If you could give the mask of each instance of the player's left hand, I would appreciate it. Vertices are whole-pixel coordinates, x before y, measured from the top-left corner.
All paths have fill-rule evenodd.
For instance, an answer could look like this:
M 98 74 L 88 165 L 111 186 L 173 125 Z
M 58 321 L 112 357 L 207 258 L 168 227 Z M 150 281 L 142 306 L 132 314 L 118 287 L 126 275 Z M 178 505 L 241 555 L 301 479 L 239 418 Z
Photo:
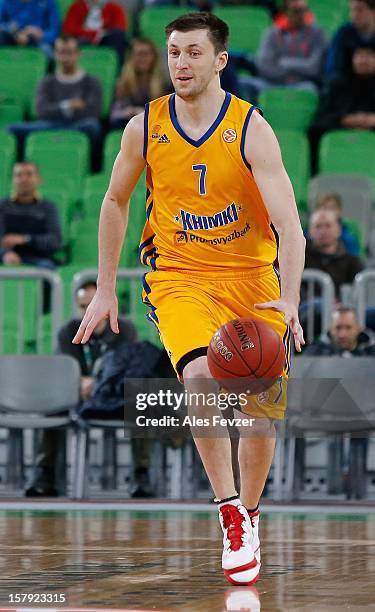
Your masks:
M 298 308 L 293 304 L 282 299 L 253 305 L 260 310 L 272 309 L 283 313 L 285 322 L 290 328 L 293 334 L 296 351 L 301 352 L 302 347 L 305 343 L 302 326 L 300 324 L 298 314 Z

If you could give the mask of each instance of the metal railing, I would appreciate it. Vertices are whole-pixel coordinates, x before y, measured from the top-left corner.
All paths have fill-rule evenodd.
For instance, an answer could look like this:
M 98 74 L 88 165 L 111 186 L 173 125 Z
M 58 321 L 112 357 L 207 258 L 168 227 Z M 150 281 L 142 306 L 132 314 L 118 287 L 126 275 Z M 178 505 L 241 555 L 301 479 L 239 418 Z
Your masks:
M 364 328 L 366 324 L 366 310 L 367 306 L 371 306 L 375 307 L 375 269 L 367 269 L 357 274 L 354 280 L 352 294 L 354 303 L 355 303 L 357 311 L 359 323 Z M 369 299 L 369 288 L 373 284 L 372 292 L 373 299 Z
M 321 331 L 326 332 L 329 328 L 331 315 L 335 300 L 335 291 L 333 282 L 330 276 L 326 273 L 317 269 L 305 269 L 302 278 L 302 282 L 307 284 L 306 296 L 304 302 L 307 308 L 307 327 L 306 331 L 307 341 L 312 342 L 315 337 L 315 304 L 314 300 L 319 297 L 321 308 Z M 319 285 L 320 292 L 318 297 L 315 290 L 315 284 Z

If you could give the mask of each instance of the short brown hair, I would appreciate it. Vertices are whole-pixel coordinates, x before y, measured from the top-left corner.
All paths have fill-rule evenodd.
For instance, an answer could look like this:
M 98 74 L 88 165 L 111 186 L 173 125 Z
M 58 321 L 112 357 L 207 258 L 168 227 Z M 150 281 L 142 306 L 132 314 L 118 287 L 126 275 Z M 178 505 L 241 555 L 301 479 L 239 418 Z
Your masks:
M 40 175 L 39 167 L 38 167 L 37 163 L 31 160 L 24 160 L 22 161 L 16 161 L 13 167 L 13 171 L 17 166 L 32 166 L 37 174 Z
M 319 194 L 315 205 L 315 210 L 319 210 L 320 208 L 324 207 L 325 203 L 330 200 L 334 200 L 336 203 L 340 211 L 342 211 L 343 207 L 342 200 L 341 196 L 338 193 L 334 192 L 329 192 L 327 193 Z
M 168 39 L 172 32 L 175 30 L 182 32 L 188 32 L 194 30 L 208 30 L 208 36 L 214 47 L 216 55 L 217 54 L 222 51 L 226 51 L 228 47 L 229 29 L 228 25 L 222 20 L 213 14 L 205 12 L 198 12 L 194 13 L 188 13 L 177 18 L 166 26 L 165 31 L 167 38 Z
M 80 43 L 79 39 L 74 36 L 70 34 L 61 33 L 55 40 L 54 46 L 56 47 L 56 43 L 60 41 L 60 42 L 64 43 L 73 42 L 75 43 L 77 50 L 80 50 Z

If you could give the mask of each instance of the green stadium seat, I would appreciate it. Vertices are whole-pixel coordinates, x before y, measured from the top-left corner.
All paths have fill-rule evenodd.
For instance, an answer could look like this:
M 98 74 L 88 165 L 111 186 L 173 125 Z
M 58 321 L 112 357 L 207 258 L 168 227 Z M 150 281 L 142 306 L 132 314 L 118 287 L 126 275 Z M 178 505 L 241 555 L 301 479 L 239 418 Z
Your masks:
M 308 4 L 309 6 L 309 10 L 311 10 L 314 14 L 317 9 L 318 9 L 323 6 L 326 7 L 327 5 L 327 0 L 309 0 Z M 347 10 L 347 7 L 349 4 L 348 0 L 335 0 L 335 2 L 333 3 L 336 10 L 341 12 L 342 13 Z
M 59 212 L 64 240 L 64 245 L 68 245 L 71 238 L 71 224 L 73 219 L 74 209 L 74 201 L 72 201 L 70 194 L 62 187 L 48 185 L 44 186 L 43 183 L 40 190 L 43 196 L 43 197 L 53 202 L 56 206 Z
M 0 48 L 0 72 L 1 76 L 0 91 L 0 95 L 16 96 L 22 104 L 24 112 L 31 113 L 32 107 L 35 97 L 36 88 L 39 81 L 45 76 L 47 68 L 47 59 L 44 53 L 40 49 L 7 47 Z
M 186 13 L 188 9 L 185 7 L 161 6 L 159 7 L 145 7 L 140 14 L 140 23 L 139 23 L 141 35 L 144 37 L 149 38 L 160 48 L 166 48 L 165 26 L 179 16 Z
M 330 132 L 324 135 L 320 141 L 319 154 L 319 174 L 351 174 L 364 176 L 368 178 L 375 184 L 374 178 L 375 176 L 375 134 L 369 131 L 355 130 L 342 130 Z
M 51 130 L 47 131 L 35 132 L 27 137 L 25 152 L 25 158 L 37 162 L 44 184 L 49 185 L 64 184 L 65 188 L 74 199 L 78 201 L 84 177 L 88 174 L 90 145 L 88 137 L 84 134 L 74 130 Z
M 146 219 L 146 195 L 145 172 L 140 178 L 134 190 L 131 198 L 128 223 L 128 227 L 125 241 L 125 245 L 123 250 L 124 254 L 123 256 L 127 258 L 127 267 L 137 267 L 141 265 L 138 256 L 138 249 L 141 239 L 142 233 Z
M 58 0 L 57 5 L 58 3 L 59 12 L 61 21 L 63 21 L 64 18 L 69 8 L 73 1 L 74 0 Z
M 76 234 L 73 240 L 71 250 L 71 264 L 77 266 L 81 266 L 82 268 L 97 267 L 98 263 L 98 219 L 84 219 L 78 223 L 77 222 Z
M 350 2 L 345 2 L 342 11 L 342 15 L 343 23 L 346 23 L 350 21 L 351 19 L 351 9 Z
M 116 54 L 112 49 L 102 47 L 88 46 L 83 48 L 81 52 L 80 65 L 86 72 L 98 78 L 102 85 L 103 91 L 103 100 L 102 117 L 107 116 L 111 107 L 114 91 L 118 68 L 118 62 Z
M 24 114 L 23 106 L 21 101 L 9 98 L 3 98 L 2 100 L 0 96 L 0 130 L 5 128 L 13 123 L 19 122 L 23 120 Z
M 36 340 L 38 333 L 38 321 L 42 314 L 42 289 L 40 281 L 30 280 L 16 280 L 0 279 L 0 306 L 2 326 L 0 330 L 0 336 L 4 336 L 4 343 L 0 342 L 0 353 L 15 353 L 20 354 L 32 352 L 36 352 Z
M 278 130 L 276 133 L 282 153 L 284 164 L 292 183 L 294 190 L 297 203 L 300 210 L 304 211 L 306 207 L 307 197 L 307 191 L 308 181 L 310 177 L 310 150 L 308 140 L 304 133 L 285 130 Z
M 93 217 L 98 219 L 99 217 L 102 201 L 107 189 L 109 180 L 108 175 L 102 173 L 95 175 L 89 176 L 85 179 L 82 200 L 84 216 L 89 219 Z
M 103 190 L 103 196 L 108 186 L 109 179 L 109 175 L 103 172 L 89 175 L 85 178 L 84 185 L 84 190 L 93 191 Z
M 4 131 L 0 131 L 0 197 L 5 197 L 9 194 L 9 190 L 11 179 L 11 175 L 13 166 L 16 161 L 16 152 L 17 148 L 15 136 Z
M 230 31 L 229 41 L 231 50 L 236 51 L 241 51 L 247 53 L 256 53 L 258 49 L 264 33 L 268 28 L 272 27 L 272 20 L 269 12 L 265 9 L 258 7 L 233 6 L 215 8 L 214 13 L 228 24 Z
M 316 25 L 322 28 L 330 38 L 334 34 L 339 27 L 345 22 L 345 17 L 344 10 L 341 4 L 336 1 L 331 3 L 327 2 L 317 3 L 313 10 L 316 21 Z
M 113 166 L 113 164 L 120 149 L 121 140 L 123 132 L 123 130 L 115 130 L 110 132 L 107 136 L 105 140 L 104 149 L 104 154 L 103 169 L 104 173 L 110 174 Z
M 318 94 L 310 91 L 278 87 L 265 90 L 259 95 L 259 106 L 262 110 L 265 118 L 275 130 L 292 130 L 305 131 L 309 126 L 315 114 L 319 100 Z
M 138 253 L 138 248 L 146 218 L 145 209 L 146 194 L 145 173 L 140 178 L 133 192 L 131 199 L 128 222 L 128 227 L 124 245 L 120 258 L 120 267 L 135 267 L 139 266 Z M 107 174 L 103 173 L 96 175 L 90 176 L 86 178 L 83 192 L 83 209 L 85 217 L 90 224 L 92 219 L 96 219 L 98 224 L 99 215 L 102 202 L 109 183 L 109 178 Z

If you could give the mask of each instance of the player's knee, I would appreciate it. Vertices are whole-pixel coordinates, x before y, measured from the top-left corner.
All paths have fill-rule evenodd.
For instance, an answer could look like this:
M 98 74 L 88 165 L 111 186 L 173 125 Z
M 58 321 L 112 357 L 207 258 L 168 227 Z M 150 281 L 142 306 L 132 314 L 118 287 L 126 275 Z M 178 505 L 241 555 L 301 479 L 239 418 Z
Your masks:
M 203 380 L 208 379 L 212 379 L 212 376 L 209 370 L 206 356 L 200 356 L 190 362 L 184 367 L 183 372 L 183 378 L 185 383 L 190 380 L 191 381 L 199 379 Z
M 274 423 L 273 419 L 266 417 L 251 417 L 251 415 L 241 413 L 241 418 L 245 420 L 243 426 L 239 425 L 238 427 L 241 437 L 258 437 L 265 438 L 267 437 L 274 438 L 276 432 Z M 236 417 L 238 414 L 236 411 Z

